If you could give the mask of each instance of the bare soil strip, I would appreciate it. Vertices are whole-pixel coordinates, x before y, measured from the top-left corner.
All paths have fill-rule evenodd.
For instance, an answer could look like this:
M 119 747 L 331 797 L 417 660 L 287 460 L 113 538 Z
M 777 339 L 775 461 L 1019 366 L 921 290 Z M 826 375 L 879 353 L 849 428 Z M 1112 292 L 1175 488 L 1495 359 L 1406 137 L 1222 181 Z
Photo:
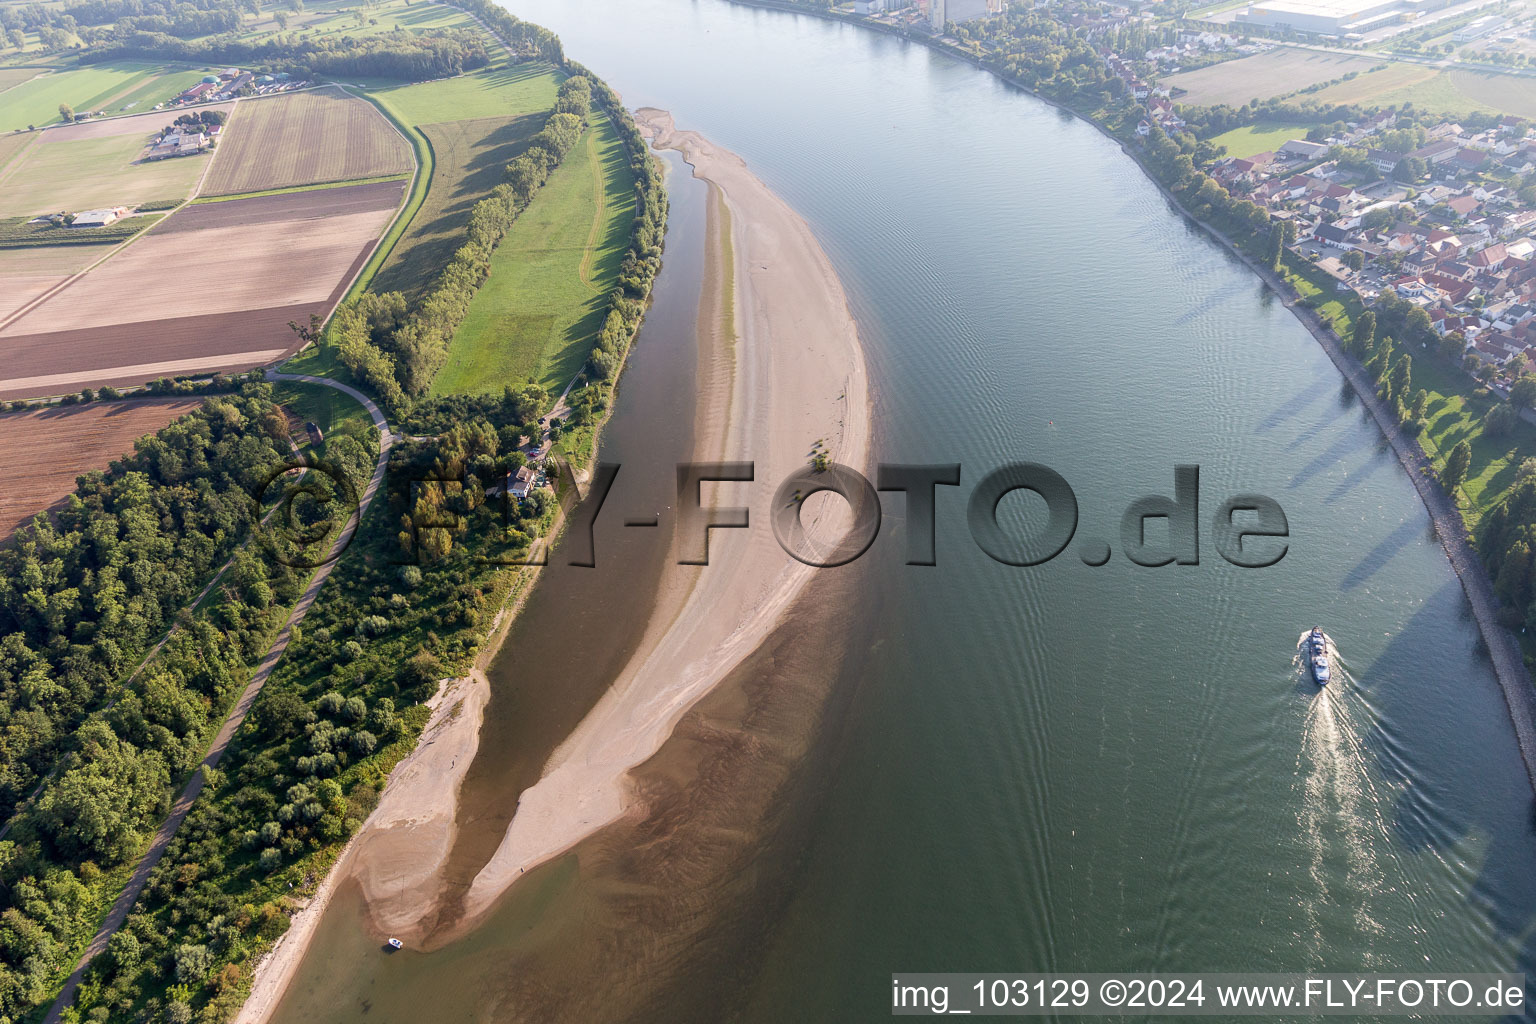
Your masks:
M 404 184 L 398 181 L 184 207 L 103 264 L 63 285 L 0 329 L 0 341 L 8 356 L 0 386 L 0 398 L 33 397 L 92 386 L 137 384 L 172 374 L 247 370 L 294 351 L 301 342 L 287 324 L 330 312 L 365 262 L 399 204 Z
M 114 460 L 131 451 L 135 439 L 155 431 L 202 404 L 200 398 L 179 397 L 97 403 L 70 407 L 44 409 L 0 416 L 0 477 L 6 484 L 0 491 L 0 540 L 8 539 L 13 531 L 40 512 L 51 510 L 74 492 L 78 475 L 106 468 Z

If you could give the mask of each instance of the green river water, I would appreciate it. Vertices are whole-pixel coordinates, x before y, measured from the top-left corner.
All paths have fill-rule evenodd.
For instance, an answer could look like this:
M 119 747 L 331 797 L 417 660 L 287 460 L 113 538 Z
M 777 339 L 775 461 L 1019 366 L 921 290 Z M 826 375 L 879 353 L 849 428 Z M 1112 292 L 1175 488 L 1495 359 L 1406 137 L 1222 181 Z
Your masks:
M 1536 957 L 1536 836 L 1531 789 L 1477 627 L 1410 482 L 1322 350 L 1249 271 L 1180 219 L 1132 161 L 1100 133 L 970 66 L 860 28 L 712 0 L 513 0 L 512 13 L 555 29 L 570 55 L 605 77 L 631 106 L 656 105 L 735 152 L 808 220 L 842 276 L 870 363 L 877 459 L 963 464 L 963 487 L 940 490 L 937 567 L 905 567 L 900 499 L 886 499 L 887 526 L 871 552 L 819 595 L 818 671 L 830 687 L 823 726 L 775 797 L 783 809 L 716 890 L 686 889 L 661 873 L 641 879 L 656 907 L 644 985 L 625 972 L 633 951 L 559 952 L 595 915 L 587 878 L 567 859 L 529 880 L 476 931 L 434 952 L 383 957 L 352 892 L 337 898 L 278 1018 L 284 1021 L 614 1020 L 871 1021 L 887 1018 L 891 971 L 1528 971 Z M 576 722 L 636 640 L 661 541 L 623 537 L 612 522 L 598 540 L 625 546 L 599 580 L 552 569 L 491 673 L 498 686 L 470 781 L 456 866 L 466 880 L 489 854 L 540 758 Z M 692 433 L 686 405 L 704 233 L 704 191 L 673 156 L 668 258 L 603 451 L 663 497 Z M 1279 500 L 1291 522 L 1289 554 L 1274 568 L 1244 571 L 1222 561 L 1205 534 L 1199 566 L 1135 567 L 1118 550 L 1120 512 L 1139 495 L 1172 492 L 1175 463 L 1200 464 L 1202 517 L 1232 493 L 1259 492 Z M 1071 482 L 1082 512 L 1075 546 L 1046 566 L 1013 569 L 983 556 L 965 531 L 964 498 L 986 471 L 1017 459 L 1045 463 Z M 603 1011 L 519 1010 L 521 958 L 544 956 L 541 979 L 568 973 L 599 993 Z M 1319 622 L 1335 637 L 1343 665 L 1320 694 L 1294 662 L 1298 634 Z M 1094 569 L 1076 557 L 1082 537 L 1109 539 L 1116 557 Z M 780 672 L 793 674 L 793 631 L 781 635 Z

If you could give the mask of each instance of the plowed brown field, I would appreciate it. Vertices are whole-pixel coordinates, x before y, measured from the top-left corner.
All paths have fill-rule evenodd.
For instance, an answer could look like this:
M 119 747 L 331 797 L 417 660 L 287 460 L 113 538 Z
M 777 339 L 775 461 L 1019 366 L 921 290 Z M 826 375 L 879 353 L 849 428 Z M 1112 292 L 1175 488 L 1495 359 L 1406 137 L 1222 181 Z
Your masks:
M 378 110 L 367 102 L 333 87 L 239 101 L 230 119 L 213 166 L 201 191 L 205 195 L 225 195 L 410 172 L 414 163 L 409 145 Z
M 6 539 L 35 514 L 54 507 L 75 490 L 75 477 L 92 470 L 106 468 L 112 460 L 130 452 L 136 439 L 161 427 L 199 405 L 201 398 L 170 398 L 95 403 L 87 405 L 0 415 L 0 540 Z
M 405 184 L 398 181 L 184 207 L 164 223 L 0 329 L 0 347 L 6 354 L 0 385 L 0 398 L 61 394 L 90 386 L 133 384 L 179 374 L 246 369 L 275 360 L 300 344 L 287 322 L 306 322 L 311 313 L 326 315 L 341 296 L 396 210 Z

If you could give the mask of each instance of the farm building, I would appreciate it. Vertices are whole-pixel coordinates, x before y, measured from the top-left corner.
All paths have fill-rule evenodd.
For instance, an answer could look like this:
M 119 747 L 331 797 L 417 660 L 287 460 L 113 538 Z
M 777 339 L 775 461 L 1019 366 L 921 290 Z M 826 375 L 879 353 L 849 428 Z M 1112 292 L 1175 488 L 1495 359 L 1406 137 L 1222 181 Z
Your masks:
M 79 212 L 69 226 L 79 228 L 105 227 L 114 223 L 128 213 L 128 208 L 123 206 L 110 208 L 90 210 Z
M 179 104 L 194 103 L 210 99 L 220 86 L 218 79 L 214 78 L 211 82 L 206 80 L 180 94 L 173 102 Z
M 187 134 L 172 132 L 161 137 L 150 150 L 145 159 L 158 160 L 174 157 L 194 155 L 206 149 L 209 144 L 208 137 L 205 133 Z

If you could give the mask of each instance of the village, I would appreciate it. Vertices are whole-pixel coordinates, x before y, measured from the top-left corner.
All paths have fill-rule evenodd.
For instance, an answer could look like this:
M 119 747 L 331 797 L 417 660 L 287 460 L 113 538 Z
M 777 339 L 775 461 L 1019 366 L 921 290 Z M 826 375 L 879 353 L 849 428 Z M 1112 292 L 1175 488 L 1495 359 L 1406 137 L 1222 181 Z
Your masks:
M 1257 203 L 1274 222 L 1292 224 L 1286 247 L 1332 279 L 1338 292 L 1353 292 L 1368 306 L 1388 292 L 1423 309 L 1449 349 L 1460 343 L 1463 368 L 1502 389 L 1536 363 L 1536 193 L 1522 188 L 1536 168 L 1536 142 L 1525 120 L 1507 115 L 1490 127 L 1472 130 L 1447 120 L 1413 132 L 1394 132 L 1399 114 L 1387 109 L 1343 126 L 1344 131 L 1313 139 L 1304 128 L 1277 149 L 1242 158 L 1222 156 L 1202 168 L 1233 195 Z M 1173 134 L 1186 126 L 1167 90 L 1143 80 L 1127 61 L 1111 53 L 1105 60 L 1148 111 L 1135 130 L 1144 138 L 1156 127 Z M 1385 148 L 1411 134 L 1424 140 L 1412 149 Z

